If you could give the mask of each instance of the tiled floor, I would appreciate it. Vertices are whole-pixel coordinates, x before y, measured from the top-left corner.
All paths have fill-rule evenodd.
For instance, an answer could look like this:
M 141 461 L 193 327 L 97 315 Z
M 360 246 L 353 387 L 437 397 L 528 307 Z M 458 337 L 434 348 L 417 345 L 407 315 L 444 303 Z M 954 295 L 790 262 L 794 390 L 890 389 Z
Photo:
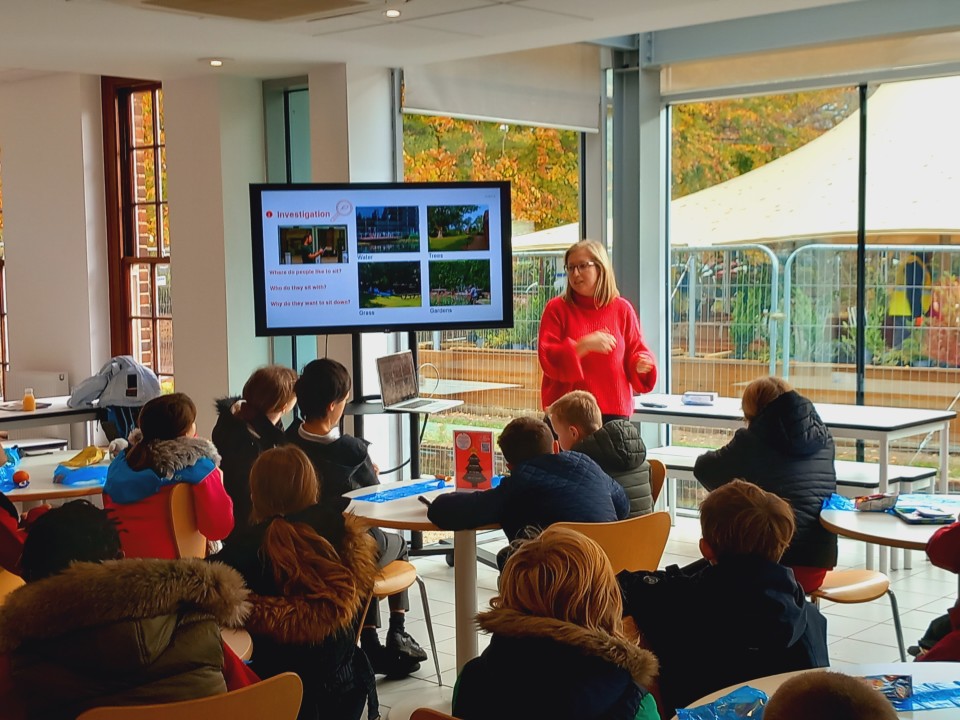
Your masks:
M 443 688 L 438 688 L 431 658 L 411 677 L 398 681 L 379 680 L 378 686 L 383 718 L 405 720 L 410 709 L 422 705 L 437 705 L 442 700 L 449 702 L 455 678 L 454 572 L 440 555 L 413 559 L 427 586 L 442 673 Z M 822 609 L 828 619 L 828 638 L 832 666 L 843 668 L 844 664 L 893 662 L 899 660 L 896 638 L 889 601 L 885 597 L 874 602 L 854 605 L 823 604 Z M 952 606 L 957 596 L 957 576 L 930 565 L 922 553 L 913 553 L 913 569 L 889 572 L 899 604 L 906 645 L 916 644 L 929 622 Z M 695 519 L 679 517 L 673 530 L 661 565 L 686 564 L 698 558 L 699 523 Z M 412 588 L 407 630 L 427 649 L 428 638 L 418 593 Z M 863 542 L 840 539 L 840 568 L 863 567 L 865 555 Z M 478 606 L 483 609 L 496 591 L 497 572 L 478 563 Z M 504 540 L 483 545 L 494 552 Z M 480 649 L 486 646 L 486 637 L 480 634 Z

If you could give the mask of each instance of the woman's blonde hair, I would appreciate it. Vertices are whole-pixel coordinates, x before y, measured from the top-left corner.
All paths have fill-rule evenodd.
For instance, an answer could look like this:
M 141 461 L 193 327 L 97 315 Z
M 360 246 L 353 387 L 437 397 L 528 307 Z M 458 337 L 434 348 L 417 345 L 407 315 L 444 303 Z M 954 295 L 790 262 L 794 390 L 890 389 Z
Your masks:
M 579 250 L 583 250 L 590 255 L 591 259 L 595 263 L 599 274 L 594 296 L 594 300 L 597 307 L 604 307 L 620 295 L 617 287 L 609 257 L 605 247 L 600 242 L 588 239 L 579 241 L 568 248 L 564 256 L 564 267 L 566 268 L 570 255 Z M 564 299 L 569 303 L 573 303 L 575 292 L 568 281 Z
M 600 630 L 623 638 L 621 593 L 611 565 L 604 551 L 595 541 L 576 531 L 567 528 L 549 527 L 536 537 L 521 542 L 507 560 L 500 579 L 500 593 L 489 601 L 492 608 L 510 609 L 527 615 L 552 618 L 593 630 Z
M 792 386 L 781 378 L 773 376 L 767 376 L 756 379 L 748 384 L 743 393 L 741 403 L 743 414 L 748 423 L 754 419 L 773 401 L 782 395 L 792 390 Z
M 293 444 L 265 450 L 252 465 L 249 479 L 252 504 L 251 521 L 255 523 L 274 517 L 297 512 L 317 503 L 319 499 L 319 483 L 314 467 L 305 453 Z

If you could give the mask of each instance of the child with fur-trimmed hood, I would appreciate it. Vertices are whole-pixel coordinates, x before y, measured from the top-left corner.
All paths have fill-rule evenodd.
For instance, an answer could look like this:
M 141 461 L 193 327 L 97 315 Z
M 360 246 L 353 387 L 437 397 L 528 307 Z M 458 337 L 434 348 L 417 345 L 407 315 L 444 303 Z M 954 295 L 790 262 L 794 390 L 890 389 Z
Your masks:
M 648 691 L 659 666 L 655 656 L 627 637 L 623 630 L 621 594 L 609 560 L 598 544 L 577 531 L 551 526 L 535 538 L 523 541 L 508 559 L 500 577 L 500 593 L 491 600 L 491 610 L 478 614 L 478 627 L 492 635 L 488 649 L 465 665 L 454 688 L 453 715 L 464 720 L 551 718 L 558 720 L 659 720 L 655 699 Z
M 219 466 L 220 457 L 210 441 L 196 437 L 196 407 L 190 398 L 181 392 L 155 398 L 145 404 L 138 419 L 138 429 L 131 434 L 130 443 L 110 464 L 104 489 L 104 507 L 111 510 L 120 527 L 124 553 L 128 557 L 177 558 L 178 552 L 169 517 L 170 493 L 174 485 L 184 483 L 191 487 L 199 532 L 210 541 L 222 540 L 229 534 L 234 524 L 232 501 L 224 488 Z

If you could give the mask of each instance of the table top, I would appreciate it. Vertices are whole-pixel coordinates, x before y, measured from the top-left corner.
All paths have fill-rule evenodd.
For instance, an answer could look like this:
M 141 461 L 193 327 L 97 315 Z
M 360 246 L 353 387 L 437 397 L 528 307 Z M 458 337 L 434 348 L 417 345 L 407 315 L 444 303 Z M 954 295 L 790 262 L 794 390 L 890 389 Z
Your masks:
M 827 403 L 814 403 L 817 411 L 824 423 L 832 429 L 841 429 L 889 432 L 935 423 L 942 423 L 956 418 L 956 411 L 874 406 L 862 406 Z M 712 405 L 684 405 L 681 401 L 681 395 L 663 394 L 651 394 L 634 397 L 634 417 L 643 420 L 680 424 L 686 419 L 693 420 L 693 425 L 705 420 L 737 426 L 743 422 L 741 403 L 739 398 L 718 397 Z M 642 401 L 663 404 L 664 408 L 644 407 Z
M 49 397 L 37 398 L 37 403 L 50 403 L 49 407 L 39 408 L 34 411 L 26 411 L 18 410 L 12 411 L 0 410 L 0 427 L 21 424 L 25 421 L 33 421 L 42 420 L 49 421 L 61 419 L 65 422 L 78 422 L 82 420 L 91 420 L 96 418 L 97 407 L 86 407 L 72 408 L 67 405 L 68 396 Z M 46 424 L 58 424 L 53 421 Z
M 484 382 L 478 381 L 443 379 L 438 379 L 424 376 L 420 381 L 420 394 L 425 395 L 448 396 L 472 392 L 476 392 L 521 387 L 515 383 Z
M 223 642 L 227 644 L 241 660 L 245 661 L 251 659 L 253 652 L 253 642 L 249 632 L 243 629 L 237 629 L 221 628 L 221 637 Z
M 397 529 L 428 531 L 439 530 L 436 526 L 427 519 L 427 506 L 418 500 L 418 495 L 412 495 L 383 502 L 376 502 L 354 499 L 360 496 L 369 495 L 378 491 L 419 483 L 436 478 L 419 478 L 419 479 L 396 482 L 383 483 L 379 486 L 361 488 L 344 494 L 351 502 L 346 511 L 376 526 Z M 453 485 L 418 494 L 429 498 L 443 493 L 456 491 Z
M 830 531 L 842 536 L 884 546 L 914 550 L 924 550 L 930 538 L 942 525 L 934 525 L 910 524 L 891 514 L 882 512 L 865 512 L 838 510 L 822 510 L 820 516 L 821 524 Z M 931 504 L 935 504 L 938 497 L 943 495 L 930 495 Z M 955 501 L 958 496 L 949 496 Z
M 852 665 L 839 668 L 827 668 L 789 672 L 757 679 L 723 688 L 692 703 L 688 707 L 692 708 L 709 703 L 745 685 L 761 690 L 770 696 L 788 679 L 804 672 L 815 672 L 819 670 L 829 670 L 855 676 L 867 676 L 895 674 L 912 676 L 914 683 L 930 683 L 953 682 L 960 680 L 960 667 L 956 663 L 944 662 L 911 663 L 895 663 Z M 898 717 L 907 719 L 928 720 L 936 720 L 940 718 L 957 718 L 960 713 L 960 708 L 953 709 L 913 711 L 898 713 Z
M 78 450 L 65 450 L 46 454 L 29 456 L 22 459 L 19 468 L 28 471 L 30 475 L 29 485 L 25 488 L 11 490 L 5 494 L 13 502 L 29 502 L 99 495 L 102 494 L 102 486 L 98 485 L 94 486 L 72 487 L 53 482 L 53 474 L 57 465 L 77 455 Z M 108 459 L 103 464 L 110 464 Z

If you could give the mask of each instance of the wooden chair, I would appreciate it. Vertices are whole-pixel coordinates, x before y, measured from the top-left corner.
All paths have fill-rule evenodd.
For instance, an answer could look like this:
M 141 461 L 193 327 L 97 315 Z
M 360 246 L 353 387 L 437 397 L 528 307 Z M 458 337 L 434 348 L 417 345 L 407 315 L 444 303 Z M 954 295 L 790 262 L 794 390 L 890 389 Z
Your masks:
M 886 594 L 890 600 L 901 662 L 907 661 L 897 599 L 891 588 L 888 576 L 878 571 L 858 569 L 828 571 L 821 587 L 809 594 L 811 599 L 818 606 L 821 599 L 841 604 L 851 604 L 869 602 L 877 599 Z
M 78 716 L 77 720 L 209 720 L 213 718 L 229 718 L 233 720 L 259 720 L 264 717 L 273 720 L 296 720 L 302 699 L 303 686 L 299 676 L 291 672 L 286 672 L 235 691 L 199 699 L 161 704 L 133 706 L 113 706 L 90 709 Z
M 421 708 L 415 709 L 410 716 L 410 720 L 457 720 L 453 716 L 432 708 L 422 707 Z
M 671 525 L 669 514 L 665 512 L 656 512 L 651 514 L 630 518 L 620 521 L 596 523 L 566 522 L 555 523 L 554 526 L 572 528 L 591 538 L 601 546 L 609 557 L 615 573 L 623 571 L 652 571 L 658 568 L 668 539 Z
M 0 568 L 0 607 L 3 604 L 8 594 L 19 587 L 25 584 L 22 578 L 15 574 L 4 569 Z
M 423 611 L 434 663 L 438 685 L 442 685 L 442 680 L 436 644 L 425 583 L 418 574 L 415 566 L 411 562 L 403 560 L 396 560 L 391 562 L 382 569 L 380 575 L 375 582 L 371 598 L 367 602 L 367 608 L 371 602 L 380 600 L 409 588 L 415 583 L 419 586 Z
M 186 483 L 178 483 L 172 486 L 169 504 L 171 527 L 176 542 L 178 553 L 178 558 L 202 558 L 206 556 L 207 539 L 198 531 L 195 510 L 195 506 L 191 486 Z
M 647 461 L 650 467 L 650 484 L 653 502 L 656 503 L 662 490 L 665 481 L 666 473 L 666 469 L 664 463 L 656 459 L 648 459 Z

